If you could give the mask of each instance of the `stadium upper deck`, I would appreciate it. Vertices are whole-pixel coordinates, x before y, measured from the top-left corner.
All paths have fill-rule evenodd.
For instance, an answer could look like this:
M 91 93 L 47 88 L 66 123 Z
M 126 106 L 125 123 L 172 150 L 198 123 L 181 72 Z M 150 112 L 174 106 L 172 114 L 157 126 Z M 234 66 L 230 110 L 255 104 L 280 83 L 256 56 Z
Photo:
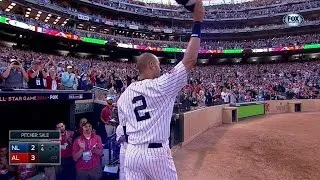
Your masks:
M 150 18 L 144 17 L 135 18 L 128 12 L 126 13 L 121 11 L 121 16 L 119 16 L 120 10 L 112 11 L 106 7 L 98 8 L 99 4 L 95 3 L 90 5 L 83 2 L 85 0 L 75 1 L 58 1 L 50 2 L 42 0 L 30 0 L 18 3 L 13 7 L 11 1 L 3 0 L 0 4 L 4 15 L 12 19 L 46 29 L 51 29 L 51 35 L 55 35 L 59 36 L 63 33 L 70 33 L 78 37 L 97 38 L 89 41 L 103 43 L 116 42 L 118 47 L 131 48 L 144 47 L 141 49 L 150 50 L 167 48 L 174 52 L 182 52 L 186 45 L 188 38 L 190 24 L 172 19 L 169 22 L 164 19 Z M 237 49 L 237 52 L 241 52 L 246 48 L 255 48 L 258 53 L 263 49 L 280 49 L 289 50 L 291 45 L 303 49 L 303 44 L 318 43 L 318 34 L 317 34 L 320 15 L 314 7 L 319 1 L 282 1 L 283 6 L 288 8 L 290 6 L 294 9 L 305 9 L 309 12 L 304 15 L 305 21 L 299 28 L 292 28 L 282 22 L 282 16 L 272 18 L 268 17 L 261 20 L 238 20 L 230 22 L 208 22 L 204 24 L 202 50 L 213 52 L 219 52 L 226 49 Z M 246 3 L 250 8 L 243 12 L 248 12 L 252 9 L 259 9 L 268 10 L 268 7 L 275 7 L 267 3 L 272 2 L 275 4 L 280 3 L 275 1 L 264 1 L 264 7 L 262 1 L 253 1 L 255 2 Z M 103 1 L 103 3 L 118 3 L 118 9 L 124 4 L 142 9 L 146 7 L 134 3 L 129 1 Z M 236 6 L 243 6 L 242 5 L 227 5 L 229 10 Z M 219 6 L 209 6 L 211 10 Z M 156 9 L 154 6 L 147 8 Z M 171 48 L 183 48 L 181 49 L 170 49 Z

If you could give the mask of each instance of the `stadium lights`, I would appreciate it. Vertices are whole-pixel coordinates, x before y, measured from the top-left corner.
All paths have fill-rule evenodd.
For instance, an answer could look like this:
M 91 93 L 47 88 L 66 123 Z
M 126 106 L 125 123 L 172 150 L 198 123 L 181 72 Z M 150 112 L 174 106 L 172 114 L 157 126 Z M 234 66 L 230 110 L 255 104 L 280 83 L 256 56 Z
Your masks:
M 61 19 L 62 18 L 58 16 L 57 19 Z
M 67 21 L 69 21 L 69 19 L 64 20 Z
M 11 5 L 12 6 L 16 6 L 16 3 L 12 2 Z
M 38 11 L 38 14 L 42 14 L 42 12 L 40 11 Z
M 28 18 L 30 16 L 27 14 L 24 16 Z
M 57 24 L 56 20 L 54 23 L 53 21 L 53 24 Z
M 95 26 L 91 26 L 91 28 L 95 29 L 96 27 Z
M 50 19 L 51 18 L 47 16 L 46 19 Z
M 9 12 L 11 10 L 7 8 L 7 9 L 4 10 L 7 12 Z
M 39 17 L 37 17 L 34 19 L 39 20 Z
M 83 26 L 83 24 L 79 24 L 79 26 Z
M 27 8 L 28 12 L 29 11 L 33 10 L 31 8 Z
M 26 12 L 26 14 L 30 14 L 30 12 Z
M 12 9 L 13 7 L 14 6 L 10 5 L 9 4 L 8 9 Z
M 65 26 L 65 24 L 60 25 L 63 26 Z
M 35 16 L 39 17 L 42 15 L 38 14 Z
M 49 14 L 46 16 L 50 17 L 53 15 Z
M 45 19 L 45 22 L 48 22 L 48 19 Z

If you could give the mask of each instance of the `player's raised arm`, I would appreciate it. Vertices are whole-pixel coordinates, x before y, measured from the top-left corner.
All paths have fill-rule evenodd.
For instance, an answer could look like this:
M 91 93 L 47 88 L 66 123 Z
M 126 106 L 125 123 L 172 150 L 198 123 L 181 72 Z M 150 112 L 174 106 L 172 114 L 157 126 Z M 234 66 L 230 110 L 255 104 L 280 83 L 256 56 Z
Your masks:
M 170 72 L 165 74 L 158 78 L 157 83 L 159 89 L 162 94 L 169 97 L 173 97 L 177 95 L 180 90 L 187 84 L 187 72 L 194 67 L 197 61 L 198 54 L 200 46 L 201 24 L 204 18 L 204 13 L 205 13 L 203 5 L 202 0 L 198 0 L 196 3 L 193 14 L 194 20 L 194 26 L 192 30 L 192 34 L 182 62 L 178 63 Z
M 194 67 L 197 61 L 198 53 L 200 48 L 201 28 L 201 24 L 204 18 L 205 11 L 203 5 L 202 0 L 198 0 L 195 5 L 194 11 L 193 14 L 194 25 L 192 30 L 192 34 L 183 58 L 182 62 L 184 65 L 187 71 L 188 71 Z

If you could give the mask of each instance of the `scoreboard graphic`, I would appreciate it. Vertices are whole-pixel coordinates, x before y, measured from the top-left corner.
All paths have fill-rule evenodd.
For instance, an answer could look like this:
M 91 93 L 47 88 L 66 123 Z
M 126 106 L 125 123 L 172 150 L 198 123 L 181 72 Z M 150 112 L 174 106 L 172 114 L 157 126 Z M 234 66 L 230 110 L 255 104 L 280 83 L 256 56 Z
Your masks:
M 10 136 L 9 149 L 9 164 L 12 165 L 26 164 L 45 165 L 60 165 L 61 161 L 60 143 L 59 139 L 60 135 L 59 131 L 10 131 L 9 138 Z

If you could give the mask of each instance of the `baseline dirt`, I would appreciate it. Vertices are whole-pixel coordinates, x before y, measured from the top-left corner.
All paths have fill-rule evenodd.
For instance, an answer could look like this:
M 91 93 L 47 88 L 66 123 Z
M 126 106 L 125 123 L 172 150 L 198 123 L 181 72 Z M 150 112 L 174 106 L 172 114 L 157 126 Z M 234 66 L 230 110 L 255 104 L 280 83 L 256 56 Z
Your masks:
M 296 180 L 301 179 L 320 180 L 320 113 L 299 113 L 297 114 L 291 114 L 271 115 L 250 120 L 243 121 L 237 124 L 215 127 L 208 130 L 186 146 L 179 149 L 174 155 L 175 164 L 178 172 L 179 180 L 258 180 Z

